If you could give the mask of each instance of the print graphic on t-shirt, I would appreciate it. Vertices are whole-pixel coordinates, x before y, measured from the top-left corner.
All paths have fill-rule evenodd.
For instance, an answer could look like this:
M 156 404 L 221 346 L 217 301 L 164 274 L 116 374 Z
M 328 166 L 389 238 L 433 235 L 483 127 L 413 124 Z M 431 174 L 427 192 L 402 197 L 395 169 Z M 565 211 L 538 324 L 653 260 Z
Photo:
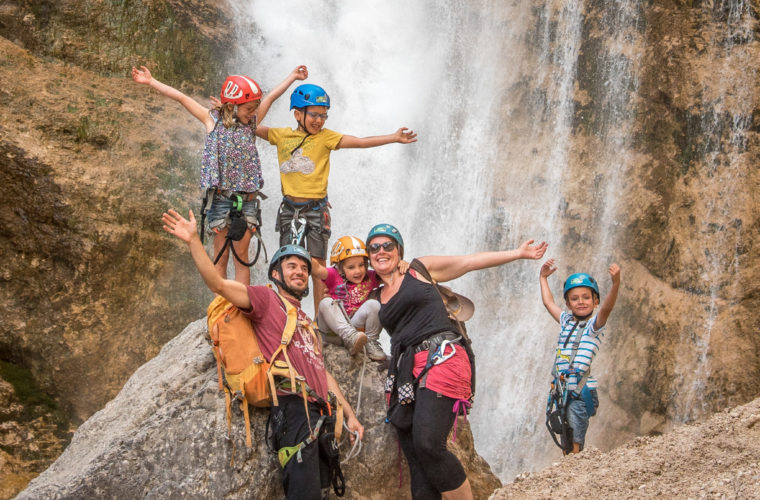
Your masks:
M 324 369 L 324 364 L 322 358 L 317 355 L 314 339 L 309 330 L 299 325 L 297 328 L 293 338 L 292 345 L 301 350 L 304 355 L 304 359 L 311 365 L 316 367 L 318 369 Z M 300 324 L 303 320 L 300 313 L 299 315 L 299 322 Z
M 297 173 L 309 174 L 313 172 L 315 168 L 314 162 L 310 158 L 302 156 L 302 151 L 300 148 L 294 152 L 290 159 L 284 162 L 280 166 L 280 172 L 283 174 L 299 172 Z

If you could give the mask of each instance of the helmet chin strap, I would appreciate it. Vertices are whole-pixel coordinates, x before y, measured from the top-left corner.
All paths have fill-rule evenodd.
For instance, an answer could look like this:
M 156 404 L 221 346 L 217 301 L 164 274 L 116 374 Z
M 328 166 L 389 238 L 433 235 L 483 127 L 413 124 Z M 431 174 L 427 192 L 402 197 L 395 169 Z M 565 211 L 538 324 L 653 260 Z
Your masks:
M 281 280 L 270 276 L 270 280 L 278 286 L 282 290 L 286 292 L 290 295 L 299 300 L 303 299 L 303 298 L 308 296 L 309 292 L 308 286 L 302 291 L 296 291 L 287 285 Z M 280 276 L 282 276 L 282 267 L 280 263 L 278 271 Z

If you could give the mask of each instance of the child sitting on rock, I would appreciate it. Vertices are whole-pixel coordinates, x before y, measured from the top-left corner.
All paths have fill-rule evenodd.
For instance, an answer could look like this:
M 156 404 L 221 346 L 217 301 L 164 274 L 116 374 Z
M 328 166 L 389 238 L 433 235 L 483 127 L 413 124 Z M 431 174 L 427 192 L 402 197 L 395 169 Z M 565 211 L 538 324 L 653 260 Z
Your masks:
M 620 267 L 616 264 L 611 264 L 608 271 L 612 280 L 612 288 L 594 317 L 593 312 L 600 302 L 600 294 L 598 285 L 595 279 L 586 273 L 577 273 L 569 276 L 565 282 L 563 292 L 566 305 L 570 312 L 563 311 L 555 302 L 548 283 L 548 277 L 556 271 L 553 259 L 549 259 L 540 268 L 540 285 L 543 304 L 551 315 L 561 326 L 552 377 L 564 376 L 568 393 L 565 418 L 572 432 L 572 449 L 567 448 L 566 452 L 577 453 L 583 449 L 589 418 L 595 414 L 598 407 L 597 382 L 591 375 L 591 364 L 600 347 L 604 327 L 617 299 L 620 281 Z
M 342 343 L 352 355 L 359 353 L 366 344 L 366 355 L 373 361 L 382 362 L 386 360 L 386 355 L 378 341 L 382 328 L 378 316 L 380 301 L 369 298 L 371 292 L 379 286 L 379 281 L 374 270 L 368 270 L 368 255 L 365 244 L 361 239 L 350 236 L 342 236 L 332 247 L 330 261 L 332 267 L 326 268 L 316 259 L 312 259 L 312 275 L 326 286 L 329 296 L 322 299 L 319 304 L 318 317 L 319 328 L 326 341 L 333 342 L 336 333 L 340 340 L 335 339 L 336 343 Z M 398 268 L 404 273 L 408 267 L 408 263 L 402 261 Z

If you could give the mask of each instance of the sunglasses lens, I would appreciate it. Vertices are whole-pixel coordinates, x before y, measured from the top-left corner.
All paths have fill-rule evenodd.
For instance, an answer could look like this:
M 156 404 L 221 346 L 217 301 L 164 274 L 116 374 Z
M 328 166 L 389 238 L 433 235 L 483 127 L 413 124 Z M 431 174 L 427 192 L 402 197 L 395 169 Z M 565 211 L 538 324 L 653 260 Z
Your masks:
M 395 248 L 396 244 L 392 241 L 387 241 L 383 243 L 372 243 L 368 246 L 370 253 L 375 253 L 379 252 L 381 248 L 387 252 Z

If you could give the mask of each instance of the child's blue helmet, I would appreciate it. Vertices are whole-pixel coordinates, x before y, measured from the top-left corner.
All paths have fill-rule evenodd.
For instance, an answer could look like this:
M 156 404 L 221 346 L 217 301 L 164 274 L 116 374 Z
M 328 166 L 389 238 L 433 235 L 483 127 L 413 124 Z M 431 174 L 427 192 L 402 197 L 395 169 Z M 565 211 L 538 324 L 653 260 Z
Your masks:
M 309 106 L 323 106 L 330 109 L 330 98 L 324 89 L 319 86 L 311 84 L 303 84 L 296 88 L 291 95 L 290 100 L 290 109 L 299 108 L 303 108 Z
M 370 231 L 366 239 L 366 246 L 369 247 L 371 240 L 375 237 L 382 236 L 386 236 L 396 241 L 399 247 L 399 255 L 403 260 L 404 246 L 403 238 L 396 227 L 390 224 L 382 223 L 374 226 Z
M 596 294 L 597 298 L 600 296 L 598 284 L 593 277 L 586 273 L 575 273 L 568 277 L 565 282 L 563 295 L 566 300 L 567 294 L 571 289 L 581 287 L 586 287 L 591 289 Z

